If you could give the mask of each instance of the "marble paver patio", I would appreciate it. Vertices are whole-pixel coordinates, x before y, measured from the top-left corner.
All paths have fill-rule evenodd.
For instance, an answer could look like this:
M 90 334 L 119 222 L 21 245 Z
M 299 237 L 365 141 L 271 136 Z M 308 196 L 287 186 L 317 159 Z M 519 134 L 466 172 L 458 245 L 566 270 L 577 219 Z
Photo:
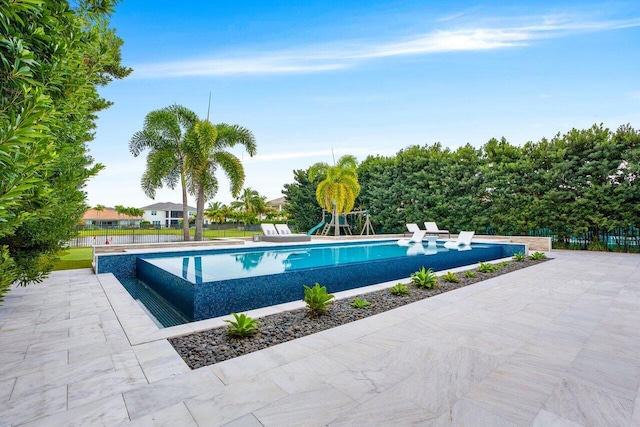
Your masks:
M 55 272 L 43 284 L 11 289 L 0 309 L 0 426 L 128 425 L 207 426 L 352 426 L 356 425 L 495 426 L 640 426 L 640 255 L 554 251 L 553 260 L 356 322 L 191 372 L 164 338 L 198 328 L 192 324 L 169 331 L 158 330 L 132 299 L 108 277 L 97 277 L 88 270 Z

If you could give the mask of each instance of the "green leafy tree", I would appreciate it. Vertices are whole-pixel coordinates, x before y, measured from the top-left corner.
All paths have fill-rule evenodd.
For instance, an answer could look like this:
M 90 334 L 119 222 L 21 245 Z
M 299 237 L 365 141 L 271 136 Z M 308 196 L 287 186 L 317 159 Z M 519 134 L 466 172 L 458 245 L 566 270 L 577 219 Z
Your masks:
M 316 189 L 316 198 L 320 206 L 324 209 L 332 211 L 335 224 L 335 234 L 339 235 L 338 217 L 342 214 L 349 212 L 353 209 L 357 197 L 360 192 L 360 186 L 358 182 L 357 169 L 357 161 L 355 157 L 350 155 L 344 155 L 338 159 L 338 161 L 334 166 L 330 166 L 326 163 L 322 162 L 312 165 L 308 172 L 310 180 L 314 180 L 317 177 L 323 177 Z
M 123 42 L 108 25 L 116 0 L 75 2 L 73 9 L 66 0 L 40 1 L 24 0 L 0 3 L 0 79 L 3 83 L 0 96 L 0 226 L 0 289 L 17 280 L 22 285 L 40 281 L 50 272 L 57 254 L 63 245 L 75 235 L 75 227 L 87 208 L 82 188 L 88 179 L 102 169 L 87 153 L 86 144 L 94 138 L 96 113 L 110 106 L 109 102 L 99 96 L 97 89 L 113 80 L 126 77 L 132 70 L 121 65 L 120 48 Z
M 227 150 L 238 145 L 243 146 L 251 157 L 256 154 L 257 147 L 254 135 L 251 131 L 238 125 L 231 125 L 223 123 L 215 125 L 206 120 L 196 122 L 194 126 L 190 129 L 186 138 L 186 165 L 188 173 L 188 181 L 189 191 L 197 195 L 197 210 L 195 240 L 202 240 L 202 229 L 205 200 L 213 198 L 220 187 L 215 173 L 220 169 L 225 173 L 231 185 L 231 192 L 234 197 L 238 196 L 244 184 L 245 175 L 241 160 Z
M 141 187 L 147 196 L 154 199 L 157 190 L 165 185 L 173 190 L 180 183 L 182 195 L 183 219 L 188 219 L 187 179 L 186 174 L 186 135 L 198 121 L 196 113 L 180 105 L 173 105 L 148 113 L 144 121 L 143 130 L 135 133 L 129 143 L 129 150 L 136 157 L 149 148 L 146 161 L 146 167 L 141 179 Z M 188 220 L 183 220 L 183 237 L 186 242 L 190 240 Z
M 229 208 L 224 204 L 220 202 L 216 201 L 217 202 L 211 202 L 205 210 L 204 212 L 204 216 L 214 223 L 222 224 L 226 222 L 228 216 Z
M 266 210 L 266 197 L 259 194 L 259 192 L 248 187 L 242 190 L 237 199 L 230 204 L 231 208 L 244 212 L 250 216 L 256 216 L 265 212 Z
M 307 171 L 301 170 L 294 170 L 294 183 L 285 184 L 282 192 L 285 196 L 286 202 L 284 209 L 290 220 L 289 224 L 297 231 L 308 231 L 318 223 L 322 217 L 322 208 L 318 205 L 315 194 L 315 190 L 320 180 L 318 177 L 315 181 L 310 181 Z

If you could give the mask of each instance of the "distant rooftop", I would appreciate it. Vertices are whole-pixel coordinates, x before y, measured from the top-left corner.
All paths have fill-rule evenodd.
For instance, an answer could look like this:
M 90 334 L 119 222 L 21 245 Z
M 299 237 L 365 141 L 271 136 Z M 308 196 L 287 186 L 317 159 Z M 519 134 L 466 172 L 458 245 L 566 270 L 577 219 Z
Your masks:
M 128 215 L 124 214 L 119 214 L 115 209 L 106 207 L 103 210 L 99 211 L 93 208 L 86 211 L 81 220 L 97 220 L 104 221 L 127 220 L 140 220 L 142 217 Z
M 183 205 L 181 204 L 169 202 L 161 202 L 142 207 L 141 209 L 145 210 L 168 211 L 182 211 Z M 196 207 L 187 206 L 188 211 L 196 211 Z

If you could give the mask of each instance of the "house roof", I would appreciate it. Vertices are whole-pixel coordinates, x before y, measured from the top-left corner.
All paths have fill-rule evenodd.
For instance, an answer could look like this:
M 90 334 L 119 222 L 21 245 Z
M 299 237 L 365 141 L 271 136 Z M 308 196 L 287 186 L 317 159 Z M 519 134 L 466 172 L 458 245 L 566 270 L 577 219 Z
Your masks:
M 286 199 L 283 195 L 282 197 L 271 200 L 267 202 L 267 204 L 273 206 L 277 206 L 286 204 Z
M 146 211 L 150 210 L 163 211 L 182 211 L 184 205 L 170 202 L 161 202 L 150 205 L 140 208 Z M 196 211 L 196 208 L 190 206 L 186 206 L 189 211 Z
M 105 207 L 102 211 L 98 211 L 92 208 L 86 211 L 81 220 L 95 220 L 106 221 L 129 220 L 140 220 L 143 218 L 134 216 L 122 214 L 118 214 L 114 209 Z

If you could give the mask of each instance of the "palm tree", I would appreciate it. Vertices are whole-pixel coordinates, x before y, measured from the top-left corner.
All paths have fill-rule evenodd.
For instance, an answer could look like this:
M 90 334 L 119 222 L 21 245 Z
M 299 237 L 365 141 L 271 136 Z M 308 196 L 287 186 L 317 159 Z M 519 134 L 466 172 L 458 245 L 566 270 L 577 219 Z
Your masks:
M 260 195 L 258 191 L 254 190 L 247 186 L 242 192 L 240 196 L 230 204 L 231 208 L 240 210 L 245 212 L 249 215 L 257 215 L 265 212 L 266 208 L 266 197 Z
M 256 144 L 255 139 L 251 131 L 238 125 L 220 124 L 214 125 L 206 120 L 196 122 L 194 126 L 188 133 L 186 139 L 186 165 L 188 173 L 188 180 L 189 192 L 197 194 L 197 208 L 195 240 L 202 240 L 202 228 L 205 200 L 213 198 L 218 191 L 219 185 L 216 175 L 217 169 L 222 169 L 229 180 L 231 185 L 231 194 L 237 198 L 244 183 L 245 175 L 241 161 L 234 155 L 225 149 L 239 145 L 243 145 L 250 156 L 256 155 Z
M 100 223 L 100 212 L 104 211 L 105 207 L 104 205 L 100 204 L 99 204 L 95 206 L 94 209 L 97 213 L 98 221 L 95 222 Z
M 309 170 L 309 178 L 312 182 L 316 177 L 323 177 L 323 179 L 318 185 L 316 189 L 316 197 L 319 204 L 324 209 L 332 211 L 332 223 L 334 223 L 336 236 L 340 235 L 338 216 L 352 210 L 354 206 L 356 198 L 360 191 L 360 187 L 357 176 L 357 161 L 355 157 L 350 155 L 344 155 L 338 159 L 338 163 L 331 167 L 326 163 L 322 162 L 312 165 Z
M 204 212 L 204 216 L 213 222 L 221 224 L 225 222 L 227 218 L 228 207 L 222 203 L 218 201 L 209 203 L 208 207 Z
M 145 118 L 143 130 L 135 133 L 129 143 L 129 150 L 136 157 L 146 149 L 150 149 L 147 158 L 146 168 L 141 180 L 142 189 L 148 197 L 155 199 L 155 190 L 165 185 L 173 190 L 180 182 L 182 192 L 183 214 L 183 226 L 184 240 L 189 241 L 188 202 L 187 197 L 185 138 L 189 130 L 193 128 L 198 119 L 196 114 L 190 110 L 180 105 L 174 105 L 150 112 Z

